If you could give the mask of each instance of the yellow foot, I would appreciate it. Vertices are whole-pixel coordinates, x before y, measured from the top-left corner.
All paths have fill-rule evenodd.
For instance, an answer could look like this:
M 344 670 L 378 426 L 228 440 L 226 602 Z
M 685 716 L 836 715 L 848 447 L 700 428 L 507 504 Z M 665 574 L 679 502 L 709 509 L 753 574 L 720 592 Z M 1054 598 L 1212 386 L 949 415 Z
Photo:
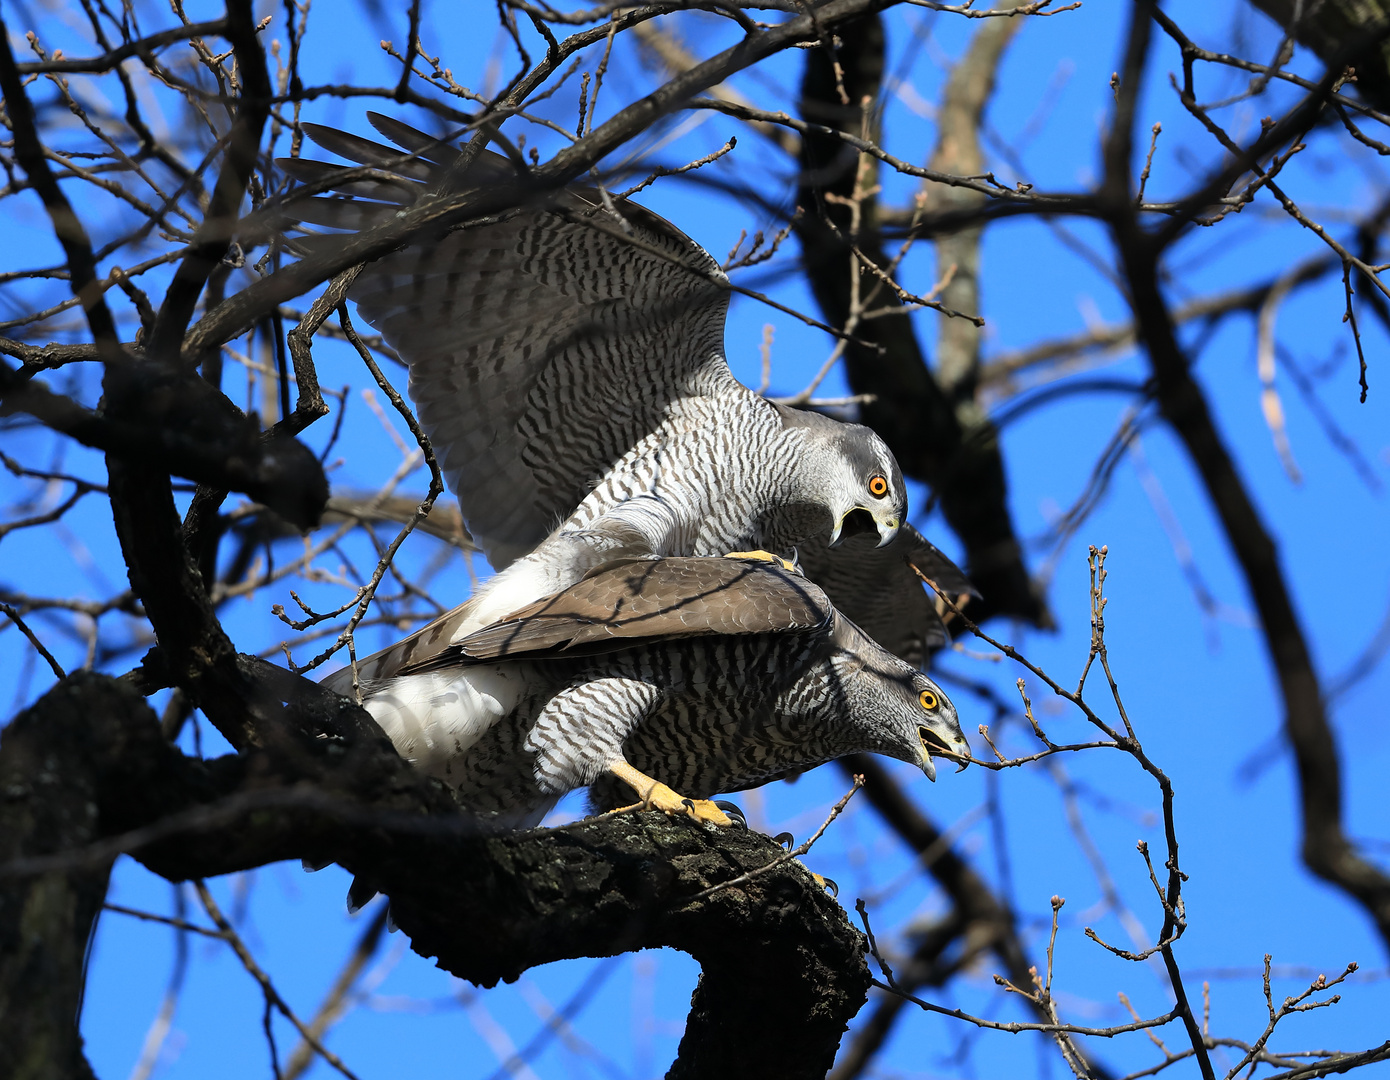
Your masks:
M 798 568 L 793 562 L 763 550 L 754 550 L 727 553 L 722 557 L 756 560 L 778 564 L 788 572 L 798 572 Z
M 625 762 L 617 762 L 609 766 L 609 771 L 629 785 L 641 798 L 641 802 L 617 810 L 612 812 L 625 812 L 641 809 L 656 809 L 672 816 L 689 816 L 697 821 L 706 822 L 723 827 L 731 827 L 735 822 L 711 801 L 684 798 L 663 783 L 647 776 Z

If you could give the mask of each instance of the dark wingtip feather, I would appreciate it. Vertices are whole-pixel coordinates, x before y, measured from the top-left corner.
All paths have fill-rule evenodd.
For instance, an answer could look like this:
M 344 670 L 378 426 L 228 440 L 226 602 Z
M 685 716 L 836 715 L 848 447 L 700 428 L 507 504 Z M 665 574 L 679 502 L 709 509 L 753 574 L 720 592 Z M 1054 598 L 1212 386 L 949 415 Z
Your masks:
M 280 158 L 275 159 L 275 164 L 283 173 L 303 184 L 329 183 L 337 193 L 400 205 L 408 205 L 416 199 L 422 189 L 418 183 L 403 178 L 391 180 L 371 178 L 335 183 L 334 176 L 347 170 L 347 166 L 298 158 Z M 291 199 L 287 205 L 292 206 L 295 200 Z
M 428 162 L 418 160 L 402 159 L 405 155 L 399 150 L 326 126 L 305 122 L 301 126 L 311 140 L 320 147 L 339 156 L 358 163 L 398 173 L 416 180 L 429 181 L 434 177 L 434 171 Z
M 460 155 L 460 151 L 448 143 L 384 114 L 369 111 L 366 118 L 376 131 L 399 146 L 418 155 L 424 159 L 446 167 L 452 164 Z

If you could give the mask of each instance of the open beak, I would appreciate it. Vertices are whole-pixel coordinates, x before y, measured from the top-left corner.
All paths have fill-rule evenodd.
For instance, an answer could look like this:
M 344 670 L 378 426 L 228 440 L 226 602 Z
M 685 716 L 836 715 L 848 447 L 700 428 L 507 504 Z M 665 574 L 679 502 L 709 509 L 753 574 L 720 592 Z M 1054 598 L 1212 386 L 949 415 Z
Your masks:
M 895 514 L 872 510 L 868 507 L 856 506 L 842 516 L 836 523 L 831 535 L 829 546 L 836 547 L 847 537 L 875 532 L 879 535 L 878 547 L 882 547 L 891 542 L 897 535 L 901 522 Z
M 968 743 L 962 735 L 955 735 L 949 740 L 933 729 L 921 727 L 918 731 L 924 758 L 923 770 L 931 780 L 935 780 L 935 766 L 932 757 L 941 757 L 958 762 L 957 773 L 968 767 L 971 751 Z

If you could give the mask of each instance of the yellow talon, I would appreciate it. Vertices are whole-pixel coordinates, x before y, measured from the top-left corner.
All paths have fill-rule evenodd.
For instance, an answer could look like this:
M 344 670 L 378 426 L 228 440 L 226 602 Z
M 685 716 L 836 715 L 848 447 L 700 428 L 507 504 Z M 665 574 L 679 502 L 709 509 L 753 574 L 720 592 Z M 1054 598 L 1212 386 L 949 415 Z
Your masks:
M 689 816 L 697 821 L 706 822 L 723 827 L 731 827 L 735 822 L 710 800 L 694 800 L 681 796 L 666 785 L 642 773 L 623 760 L 610 765 L 608 771 L 629 785 L 641 797 L 641 802 L 612 812 L 623 812 L 641 809 L 656 809 L 672 816 Z
M 723 557 L 755 560 L 779 564 L 784 569 L 790 572 L 797 572 L 797 567 L 793 562 L 763 550 L 755 550 L 726 553 Z

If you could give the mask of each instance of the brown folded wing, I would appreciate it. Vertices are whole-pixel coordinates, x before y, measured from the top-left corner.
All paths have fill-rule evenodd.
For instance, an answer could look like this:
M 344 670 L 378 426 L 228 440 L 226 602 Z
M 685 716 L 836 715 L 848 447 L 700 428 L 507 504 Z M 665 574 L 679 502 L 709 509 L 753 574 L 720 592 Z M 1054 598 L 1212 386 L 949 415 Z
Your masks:
M 596 571 L 570 588 L 516 612 L 510 618 L 471 635 L 448 650 L 449 656 L 437 656 L 426 662 L 428 668 L 452 661 L 489 661 L 523 657 L 530 659 L 606 651 L 694 636 L 812 632 L 827 627 L 835 612 L 823 591 L 800 574 L 766 562 L 723 558 L 669 558 L 625 563 Z

